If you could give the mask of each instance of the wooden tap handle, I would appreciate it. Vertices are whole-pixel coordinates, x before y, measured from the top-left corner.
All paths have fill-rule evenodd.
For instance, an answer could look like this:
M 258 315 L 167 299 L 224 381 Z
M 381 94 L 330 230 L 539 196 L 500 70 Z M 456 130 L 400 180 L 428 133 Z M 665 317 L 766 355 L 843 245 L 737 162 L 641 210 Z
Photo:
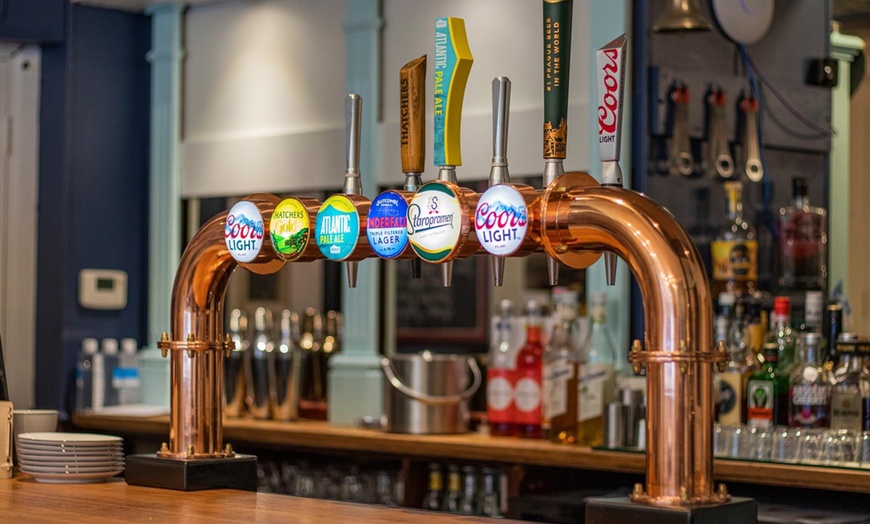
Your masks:
M 425 92 L 427 57 L 424 55 L 409 62 L 402 67 L 399 74 L 400 80 L 400 127 L 402 172 L 407 173 L 423 173 L 425 163 Z

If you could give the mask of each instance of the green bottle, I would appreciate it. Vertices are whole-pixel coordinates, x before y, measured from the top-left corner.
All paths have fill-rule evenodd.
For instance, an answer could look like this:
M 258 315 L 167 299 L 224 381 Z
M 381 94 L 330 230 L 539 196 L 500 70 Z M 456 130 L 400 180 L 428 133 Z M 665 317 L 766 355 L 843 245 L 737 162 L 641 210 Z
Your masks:
M 786 424 L 788 417 L 788 375 L 778 370 L 778 345 L 774 342 L 766 342 L 763 348 L 763 361 L 759 369 L 750 376 L 747 385 L 746 404 L 747 422 L 750 426 L 767 427 Z

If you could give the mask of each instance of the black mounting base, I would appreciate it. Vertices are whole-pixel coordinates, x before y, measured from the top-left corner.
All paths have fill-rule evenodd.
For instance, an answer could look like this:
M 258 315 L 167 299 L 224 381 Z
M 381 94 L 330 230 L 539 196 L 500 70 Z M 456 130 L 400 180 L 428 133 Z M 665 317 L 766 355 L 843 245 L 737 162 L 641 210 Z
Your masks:
M 257 491 L 257 458 L 252 455 L 236 455 L 230 458 L 217 458 L 186 460 L 159 457 L 154 454 L 143 454 L 126 456 L 125 480 L 128 484 L 133 485 L 188 491 L 224 488 L 252 491 Z
M 749 523 L 753 524 L 757 522 L 757 503 L 752 499 L 735 497 L 728 503 L 679 507 L 663 507 L 631 502 L 626 496 L 617 498 L 589 498 L 586 505 L 585 524 L 608 524 L 612 523 L 631 524 L 738 524 Z

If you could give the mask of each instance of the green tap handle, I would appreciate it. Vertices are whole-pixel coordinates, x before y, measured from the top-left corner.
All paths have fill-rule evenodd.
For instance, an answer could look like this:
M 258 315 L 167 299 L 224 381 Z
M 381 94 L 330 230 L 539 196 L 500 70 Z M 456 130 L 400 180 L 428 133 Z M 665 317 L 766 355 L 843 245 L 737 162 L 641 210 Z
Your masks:
M 564 159 L 566 155 L 569 83 L 570 73 L 571 28 L 573 0 L 543 0 L 544 56 L 544 148 L 543 155 L 545 159 Z

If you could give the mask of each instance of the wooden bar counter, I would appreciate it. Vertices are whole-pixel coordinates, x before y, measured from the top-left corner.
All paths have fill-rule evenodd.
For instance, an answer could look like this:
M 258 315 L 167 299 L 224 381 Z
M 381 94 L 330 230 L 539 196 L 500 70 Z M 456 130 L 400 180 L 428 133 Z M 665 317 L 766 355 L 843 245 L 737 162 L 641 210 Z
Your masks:
M 17 473 L 12 479 L 0 479 L 0 514 L 3 522 L 49 523 L 68 522 L 87 522 L 93 524 L 118 522 L 191 523 L 261 523 L 292 522 L 302 524 L 320 524 L 356 523 L 360 524 L 405 523 L 492 522 L 492 519 L 451 515 L 400 508 L 317 500 L 280 495 L 222 489 L 188 492 L 129 486 L 120 478 L 94 484 L 47 484 L 37 482 L 25 474 Z

